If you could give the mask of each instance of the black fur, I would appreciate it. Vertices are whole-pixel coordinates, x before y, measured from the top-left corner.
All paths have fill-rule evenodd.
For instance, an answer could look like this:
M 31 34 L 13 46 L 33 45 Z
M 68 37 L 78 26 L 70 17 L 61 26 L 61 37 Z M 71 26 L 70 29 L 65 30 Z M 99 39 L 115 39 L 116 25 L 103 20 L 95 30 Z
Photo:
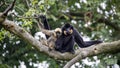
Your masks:
M 45 29 L 50 30 L 50 27 L 47 21 L 46 16 L 42 15 L 40 15 L 41 21 L 42 22 Z M 49 37 L 47 34 L 46 36 L 47 40 Z
M 74 53 L 74 36 L 72 34 L 67 36 L 62 34 L 56 41 L 55 44 L 56 44 L 55 47 L 56 50 L 63 53 L 65 52 L 69 52 Z
M 68 35 L 64 35 L 64 33 L 62 33 L 61 37 L 57 39 L 56 43 L 55 47 L 56 45 L 56 50 L 62 52 L 62 53 L 67 52 L 75 53 L 74 52 L 74 45 L 75 41 L 78 45 L 78 46 L 82 48 L 90 46 L 94 44 L 97 44 L 103 42 L 98 40 L 90 41 L 86 41 L 84 42 L 81 36 L 78 31 L 74 28 L 73 27 L 73 26 L 69 24 L 65 24 L 62 28 L 62 32 L 63 31 L 69 28 L 72 29 L 73 29 L 73 33 L 69 35 L 68 33 Z
M 74 28 L 74 32 L 73 33 L 75 41 L 79 46 L 79 47 L 84 48 L 90 46 L 94 44 L 98 44 L 103 42 L 101 40 L 97 40 L 87 41 L 83 41 L 82 37 L 81 36 L 78 31 Z

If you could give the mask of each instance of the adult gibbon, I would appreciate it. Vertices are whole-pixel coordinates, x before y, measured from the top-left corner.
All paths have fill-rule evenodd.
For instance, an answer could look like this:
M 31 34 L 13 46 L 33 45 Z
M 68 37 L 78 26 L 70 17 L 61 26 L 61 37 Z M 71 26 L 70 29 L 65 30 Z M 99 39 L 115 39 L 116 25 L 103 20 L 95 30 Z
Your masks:
M 55 50 L 56 50 L 63 53 L 65 52 L 69 52 L 73 54 L 75 53 L 74 48 L 74 43 L 76 42 L 77 43 L 79 47 L 83 48 L 96 44 L 102 43 L 102 41 L 98 40 L 84 41 L 80 34 L 79 33 L 73 26 L 68 23 L 67 23 L 61 28 L 62 30 L 62 34 L 56 41 L 56 46 Z

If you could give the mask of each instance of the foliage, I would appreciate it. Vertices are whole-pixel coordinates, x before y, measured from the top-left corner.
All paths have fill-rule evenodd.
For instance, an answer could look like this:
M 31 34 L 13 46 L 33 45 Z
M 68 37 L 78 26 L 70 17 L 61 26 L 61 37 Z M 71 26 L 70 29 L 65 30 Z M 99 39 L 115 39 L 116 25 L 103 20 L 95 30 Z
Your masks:
M 34 36 L 35 33 L 39 31 L 36 22 L 34 18 L 34 14 L 43 14 L 47 16 L 47 17 L 52 30 L 53 29 L 57 27 L 61 27 L 64 23 L 70 23 L 76 28 L 77 28 L 81 35 L 84 36 L 88 37 L 93 40 L 96 39 L 100 39 L 106 41 L 111 41 L 120 39 L 120 20 L 120 11 L 119 0 L 17 0 L 17 1 L 13 10 L 9 16 L 8 19 L 15 21 L 15 23 L 26 29 L 26 30 Z M 31 46 L 28 46 L 31 44 L 28 44 L 21 39 L 11 34 L 0 26 L 0 58 L 1 64 L 5 64 L 5 66 L 9 66 L 13 67 L 15 64 L 15 66 L 19 66 L 20 65 L 20 61 L 24 61 L 26 66 L 29 68 L 34 66 L 29 64 L 30 62 L 35 63 L 39 62 L 46 61 L 50 63 L 50 68 L 60 68 L 60 65 L 57 63 L 60 63 L 62 68 L 64 62 L 59 62 L 43 54 L 38 52 Z M 112 65 L 117 63 L 117 59 L 118 60 L 118 64 L 120 64 L 119 59 L 120 56 L 118 54 L 114 55 L 108 55 L 113 57 L 108 58 L 102 55 L 97 56 L 102 58 L 99 58 L 99 60 L 101 60 L 99 65 L 97 66 L 104 67 L 104 62 L 106 63 L 105 66 L 108 66 L 112 64 Z M 4 11 L 6 8 L 13 0 L 1 0 L 0 3 L 0 12 Z M 84 14 L 87 12 L 92 12 L 92 16 L 91 23 L 89 23 L 85 22 L 84 18 Z M 88 66 L 81 62 L 82 66 L 86 67 L 87 68 Z M 93 57 L 89 58 L 92 59 L 92 58 Z

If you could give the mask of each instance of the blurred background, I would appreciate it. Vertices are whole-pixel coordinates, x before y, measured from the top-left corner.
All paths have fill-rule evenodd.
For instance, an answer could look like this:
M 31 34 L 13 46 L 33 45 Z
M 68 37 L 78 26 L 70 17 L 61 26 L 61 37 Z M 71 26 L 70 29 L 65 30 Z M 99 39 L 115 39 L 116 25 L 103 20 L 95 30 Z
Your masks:
M 47 18 L 51 29 L 54 29 L 58 27 L 62 27 L 65 23 L 69 23 L 73 25 L 80 33 L 84 39 L 85 40 L 95 40 L 97 39 L 102 40 L 105 42 L 111 42 L 120 39 L 120 11 L 119 0 L 17 0 L 13 10 L 9 12 L 8 19 L 13 21 L 18 25 L 22 27 L 26 30 L 32 35 L 35 36 L 35 32 L 36 33 L 40 31 L 38 28 L 36 20 L 34 19 L 34 15 L 37 14 L 42 14 L 46 15 Z M 56 60 L 52 58 L 51 58 L 43 53 L 38 52 L 38 51 L 20 38 L 15 35 L 10 33 L 0 26 L 0 68 L 61 68 L 68 62 L 66 61 L 60 60 Z M 80 61 L 72 66 L 71 68 L 119 68 L 120 64 L 120 52 L 113 54 L 103 54 L 96 56 L 92 57 L 88 57 Z M 0 0 L 0 12 L 3 12 L 13 1 L 14 0 Z

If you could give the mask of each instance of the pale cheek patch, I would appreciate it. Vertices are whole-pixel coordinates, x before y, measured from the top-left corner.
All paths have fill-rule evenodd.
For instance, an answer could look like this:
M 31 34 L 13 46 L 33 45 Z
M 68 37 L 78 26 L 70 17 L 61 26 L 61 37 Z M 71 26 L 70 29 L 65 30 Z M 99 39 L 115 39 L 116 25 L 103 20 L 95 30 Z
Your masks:
M 64 31 L 64 34 L 67 35 L 66 31 Z
M 70 34 L 74 33 L 73 32 L 72 28 L 70 31 Z

